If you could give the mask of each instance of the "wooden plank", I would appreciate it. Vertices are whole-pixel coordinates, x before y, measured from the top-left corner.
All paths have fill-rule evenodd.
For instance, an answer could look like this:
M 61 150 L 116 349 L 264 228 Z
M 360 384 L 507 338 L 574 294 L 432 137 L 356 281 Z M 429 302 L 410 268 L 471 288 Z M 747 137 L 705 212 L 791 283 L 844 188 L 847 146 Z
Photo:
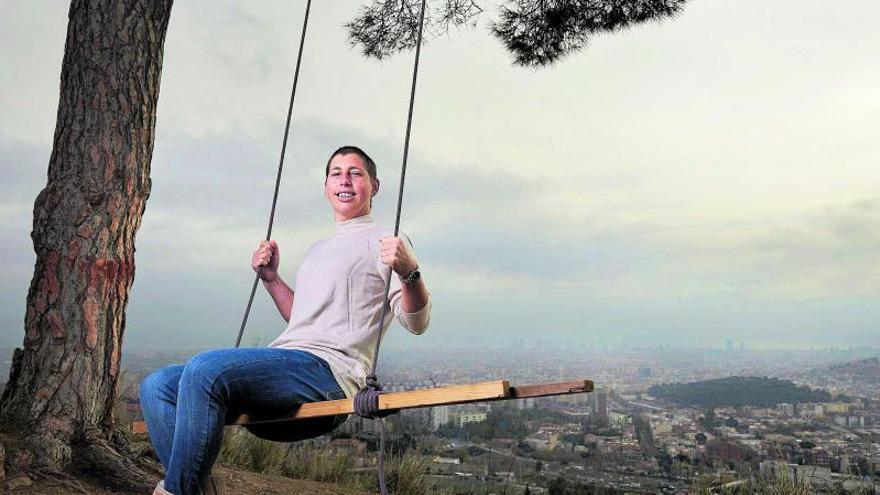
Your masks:
M 394 410 L 504 399 L 508 397 L 510 389 L 509 382 L 505 380 L 496 380 L 471 384 L 459 385 L 381 394 L 379 398 L 379 410 Z M 255 416 L 244 414 L 238 417 L 234 423 L 238 425 L 257 422 L 270 422 L 285 421 L 353 413 L 353 402 L 350 398 L 340 400 L 305 403 L 298 409 L 288 416 L 277 418 L 260 418 Z
M 511 387 L 510 392 L 510 398 L 514 399 L 550 396 L 592 392 L 595 386 L 591 380 L 575 380 L 565 382 L 549 383 L 521 386 Z
M 497 380 L 471 384 L 457 385 L 383 394 L 379 396 L 379 410 L 394 410 L 455 404 L 562 395 L 591 392 L 595 388 L 591 380 L 578 380 L 562 382 L 537 384 L 512 387 L 507 380 Z M 349 399 L 306 403 L 283 417 L 263 418 L 245 414 L 240 415 L 233 424 L 280 422 L 301 419 L 353 413 L 353 402 Z M 144 422 L 136 422 L 131 424 L 133 433 L 147 433 Z

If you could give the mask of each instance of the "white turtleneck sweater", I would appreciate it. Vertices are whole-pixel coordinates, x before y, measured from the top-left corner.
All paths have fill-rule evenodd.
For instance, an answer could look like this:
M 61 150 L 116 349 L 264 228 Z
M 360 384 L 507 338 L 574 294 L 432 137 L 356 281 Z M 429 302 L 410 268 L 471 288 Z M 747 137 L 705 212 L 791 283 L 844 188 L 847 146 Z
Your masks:
M 380 338 L 377 332 L 377 324 L 381 314 L 385 283 L 388 267 L 380 261 L 380 238 L 394 235 L 392 229 L 376 225 L 368 214 L 336 223 L 336 233 L 331 237 L 317 242 L 310 247 L 297 273 L 294 289 L 295 293 L 288 327 L 269 347 L 305 350 L 325 360 L 329 365 L 336 379 L 348 397 L 352 398 L 363 385 L 372 364 L 374 350 Z M 431 308 L 430 294 L 427 304 L 415 313 L 404 313 L 401 302 L 401 281 L 392 272 L 389 299 L 391 307 L 382 325 L 381 336 L 385 335 L 394 314 L 405 329 L 418 336 L 428 328 Z M 401 231 L 400 236 L 412 245 L 408 238 Z

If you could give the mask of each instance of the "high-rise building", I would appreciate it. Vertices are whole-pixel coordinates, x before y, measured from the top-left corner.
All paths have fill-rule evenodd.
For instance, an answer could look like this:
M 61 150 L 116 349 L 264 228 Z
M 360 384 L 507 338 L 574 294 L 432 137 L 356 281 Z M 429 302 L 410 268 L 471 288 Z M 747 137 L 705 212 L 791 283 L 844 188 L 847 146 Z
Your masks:
M 600 389 L 596 394 L 596 415 L 597 421 L 601 424 L 608 424 L 608 392 L 604 389 Z
M 731 339 L 727 339 L 726 342 L 726 351 L 731 352 L 734 350 L 734 341 Z

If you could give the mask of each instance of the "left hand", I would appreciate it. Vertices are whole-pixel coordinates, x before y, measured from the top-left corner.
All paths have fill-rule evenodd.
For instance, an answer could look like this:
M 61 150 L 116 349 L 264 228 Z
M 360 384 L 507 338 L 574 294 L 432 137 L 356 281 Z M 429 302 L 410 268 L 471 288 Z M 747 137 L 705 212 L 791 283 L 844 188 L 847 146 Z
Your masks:
M 418 262 L 413 252 L 408 245 L 407 242 L 399 237 L 385 237 L 379 239 L 381 244 L 380 259 L 384 264 L 391 267 L 400 277 L 404 277 L 414 270 L 418 268 Z

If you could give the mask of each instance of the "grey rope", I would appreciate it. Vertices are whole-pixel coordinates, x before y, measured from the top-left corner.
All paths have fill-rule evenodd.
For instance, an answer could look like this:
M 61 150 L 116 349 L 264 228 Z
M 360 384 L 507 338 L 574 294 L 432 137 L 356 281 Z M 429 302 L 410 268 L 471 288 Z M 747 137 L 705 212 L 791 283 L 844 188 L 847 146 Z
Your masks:
M 285 155 L 289 132 L 291 126 L 292 114 L 296 91 L 299 75 L 310 10 L 311 0 L 307 0 L 300 42 L 297 57 L 288 111 L 276 179 L 273 198 L 266 237 L 267 242 L 271 239 L 271 235 L 276 208 Z M 240 346 L 241 341 L 252 305 L 259 280 L 261 279 L 263 269 L 262 265 L 258 270 L 253 283 L 249 298 L 243 317 L 239 332 L 235 344 L 236 349 Z
M 387 495 L 387 491 L 384 466 L 385 436 L 386 432 L 383 417 L 396 412 L 392 410 L 380 411 L 378 406 L 379 396 L 382 392 L 382 388 L 376 376 L 376 370 L 383 326 L 389 306 L 388 299 L 390 292 L 392 269 L 389 265 L 385 278 L 386 282 L 381 316 L 377 323 L 377 330 L 378 336 L 373 354 L 373 359 L 370 371 L 366 378 L 366 385 L 359 390 L 354 398 L 354 413 L 361 417 L 376 420 L 379 426 L 380 440 L 378 459 L 378 481 L 381 495 Z M 421 47 L 426 4 L 426 0 L 422 0 L 411 88 L 399 187 L 394 232 L 394 237 L 398 236 L 402 208 L 402 204 L 414 106 Z

